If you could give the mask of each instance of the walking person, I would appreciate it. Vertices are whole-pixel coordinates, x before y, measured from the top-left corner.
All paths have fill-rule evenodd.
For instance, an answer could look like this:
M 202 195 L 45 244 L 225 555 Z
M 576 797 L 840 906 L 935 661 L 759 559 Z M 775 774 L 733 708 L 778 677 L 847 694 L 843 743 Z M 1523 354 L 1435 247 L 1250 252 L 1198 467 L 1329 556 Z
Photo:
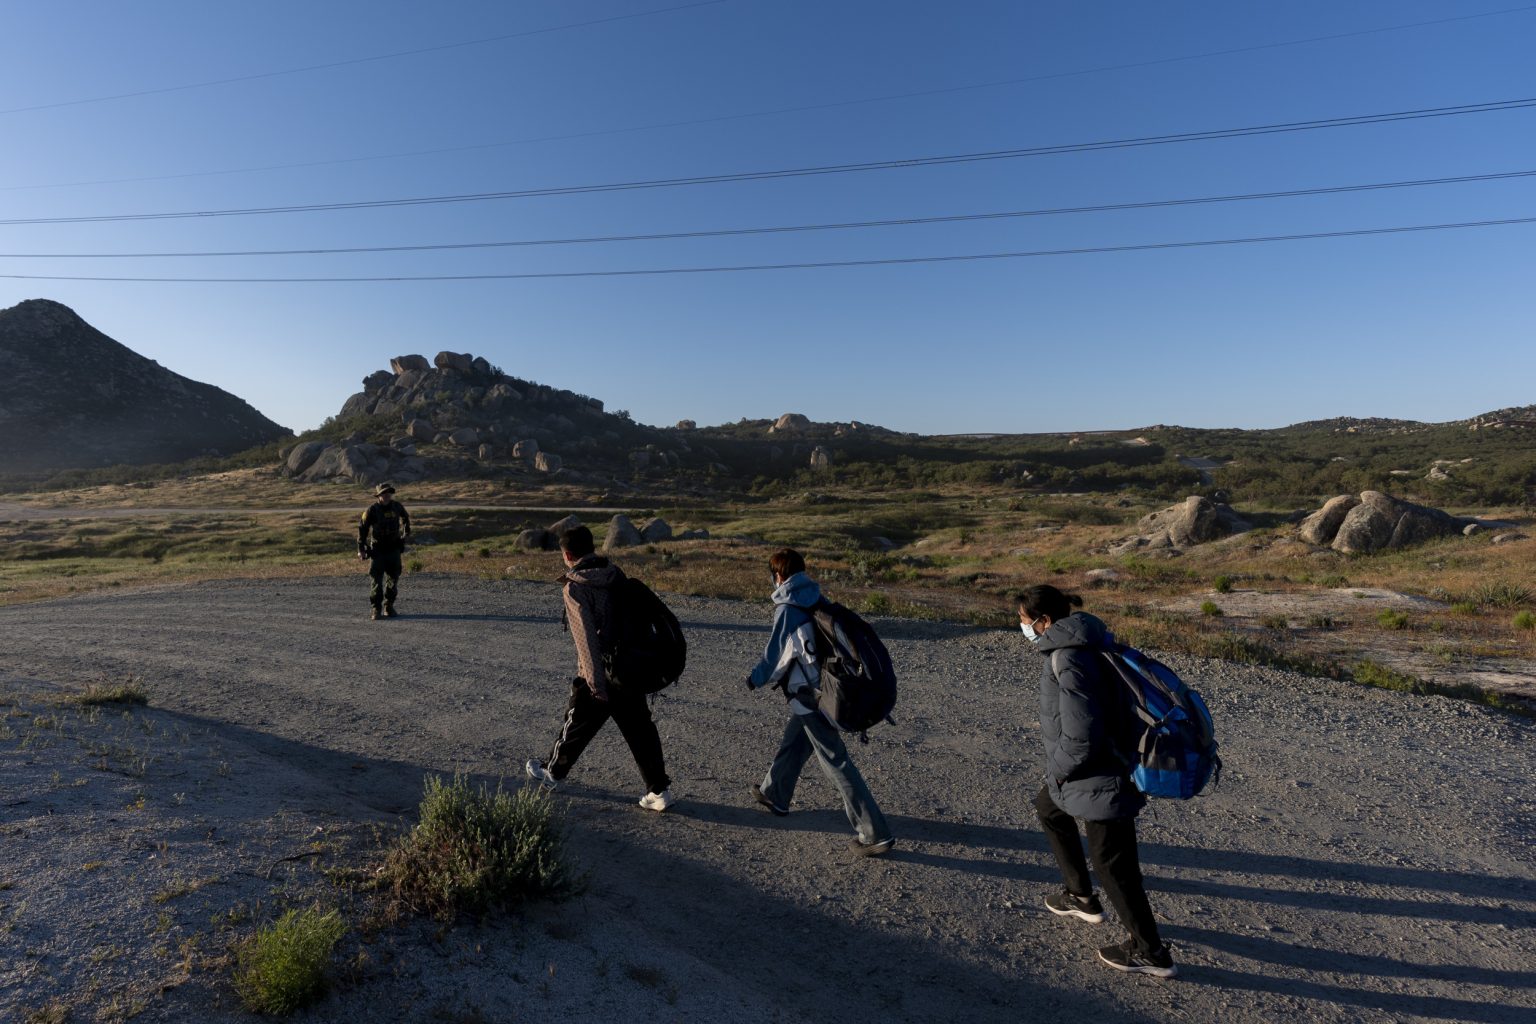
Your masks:
M 894 845 L 893 836 L 870 790 L 850 757 L 839 729 L 817 708 L 818 667 L 815 646 L 815 632 L 810 611 L 821 597 L 819 585 L 806 574 L 803 556 L 786 547 L 774 553 L 768 560 L 773 581 L 773 625 L 764 655 L 752 669 L 747 683 L 749 690 L 769 686 L 783 688 L 790 712 L 778 751 L 761 784 L 751 787 L 755 799 L 778 817 L 787 815 L 802 768 L 813 753 L 824 775 L 838 788 L 848 820 L 857 834 L 850 843 L 853 850 L 864 857 L 887 854 Z
M 1162 941 L 1144 888 L 1134 821 L 1147 800 L 1130 779 L 1130 769 L 1118 751 L 1117 740 L 1125 723 L 1113 684 L 1094 651 L 1113 644 L 1113 636 L 1100 619 L 1072 608 L 1082 606 L 1082 599 L 1045 584 L 1025 590 L 1016 597 L 1022 634 L 1045 656 L 1040 679 L 1039 717 L 1046 758 L 1045 781 L 1033 803 L 1064 879 L 1064 890 L 1046 897 L 1045 905 L 1053 914 L 1099 924 L 1106 916 L 1093 889 L 1088 860 L 1130 938 L 1098 949 L 1099 959 L 1118 970 L 1167 978 L 1177 974 L 1169 948 Z M 1086 859 L 1077 820 L 1081 818 L 1089 852 Z
M 402 570 L 402 555 L 411 532 L 410 518 L 404 506 L 394 499 L 395 489 L 391 483 L 385 482 L 375 487 L 375 501 L 362 513 L 358 530 L 358 559 L 371 559 L 369 573 L 372 580 L 370 591 L 371 619 L 375 621 L 385 617 L 396 617 L 395 604 L 398 592 L 398 583 Z
M 625 575 L 605 557 L 596 554 L 591 530 L 582 525 L 563 532 L 559 539 L 566 571 L 562 576 L 565 620 L 575 646 L 578 674 L 573 680 L 559 732 L 546 759 L 530 759 L 525 766 L 529 777 L 551 788 L 566 777 L 582 752 L 610 717 L 615 721 L 634 758 L 647 789 L 638 804 L 651 811 L 664 812 L 673 802 L 660 739 L 644 692 L 636 687 L 626 688 L 622 679 L 612 678 L 610 672 L 618 626 L 613 589 Z

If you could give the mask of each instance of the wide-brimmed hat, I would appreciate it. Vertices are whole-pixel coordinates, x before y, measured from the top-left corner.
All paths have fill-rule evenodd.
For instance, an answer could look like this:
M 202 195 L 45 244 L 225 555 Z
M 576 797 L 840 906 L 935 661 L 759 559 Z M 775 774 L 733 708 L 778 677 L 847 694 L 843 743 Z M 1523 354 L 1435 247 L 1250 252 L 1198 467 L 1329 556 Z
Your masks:
M 391 482 L 382 482 L 375 487 L 375 495 L 378 496 L 388 493 L 395 493 L 395 488 Z

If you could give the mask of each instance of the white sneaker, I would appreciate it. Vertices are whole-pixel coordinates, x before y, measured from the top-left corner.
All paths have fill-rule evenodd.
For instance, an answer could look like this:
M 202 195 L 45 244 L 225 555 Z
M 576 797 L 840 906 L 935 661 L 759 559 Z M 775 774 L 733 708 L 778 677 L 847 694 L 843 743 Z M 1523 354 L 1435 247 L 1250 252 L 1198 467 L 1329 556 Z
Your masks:
M 525 769 L 528 776 L 545 787 L 551 789 L 555 788 L 558 782 L 545 768 L 542 762 L 535 757 L 526 762 Z
M 668 788 L 659 793 L 647 793 L 639 801 L 639 806 L 646 809 L 661 812 L 672 806 L 675 800 Z

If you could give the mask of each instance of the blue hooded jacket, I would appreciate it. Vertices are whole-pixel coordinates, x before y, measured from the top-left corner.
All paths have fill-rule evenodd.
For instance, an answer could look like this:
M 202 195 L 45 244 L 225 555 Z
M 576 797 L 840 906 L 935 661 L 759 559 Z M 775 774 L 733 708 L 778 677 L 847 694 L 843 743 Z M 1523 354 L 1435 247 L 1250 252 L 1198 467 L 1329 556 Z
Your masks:
M 820 679 L 813 650 L 815 634 L 809 611 L 821 598 L 820 586 L 802 571 L 790 577 L 773 590 L 774 615 L 771 632 L 763 656 L 750 672 L 749 684 L 754 689 L 783 682 L 788 697 L 807 687 L 814 690 Z M 815 702 L 795 707 L 796 713 L 807 713 L 815 708 Z M 792 700 L 792 707 L 800 703 Z
M 1052 623 L 1036 646 L 1045 656 L 1040 682 L 1040 722 L 1046 757 L 1046 785 L 1052 800 L 1066 813 L 1085 820 L 1106 820 L 1135 817 L 1147 800 L 1129 779 L 1129 768 L 1118 754 L 1113 736 L 1115 692 L 1094 651 L 1113 644 L 1113 637 L 1102 621 L 1087 613 L 1077 612 Z

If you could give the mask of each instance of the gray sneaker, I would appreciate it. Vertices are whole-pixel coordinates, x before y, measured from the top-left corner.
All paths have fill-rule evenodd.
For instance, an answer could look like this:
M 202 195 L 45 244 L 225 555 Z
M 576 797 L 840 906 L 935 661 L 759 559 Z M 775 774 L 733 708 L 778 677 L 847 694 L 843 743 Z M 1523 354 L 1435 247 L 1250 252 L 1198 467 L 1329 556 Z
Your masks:
M 535 757 L 526 761 L 525 770 L 530 778 L 547 788 L 552 789 L 556 787 L 558 782 L 546 769 L 541 761 Z
M 850 847 L 858 856 L 869 857 L 882 856 L 890 851 L 894 846 L 894 838 L 888 838 L 872 843 L 866 843 L 856 835 L 850 842 Z
M 1101 961 L 1118 970 L 1131 973 L 1144 973 L 1160 978 L 1171 978 L 1177 975 L 1177 969 L 1172 960 L 1169 948 L 1165 943 L 1150 954 L 1138 952 L 1136 939 L 1132 938 L 1119 944 L 1098 948 L 1098 955 Z
M 1102 905 L 1095 895 L 1080 897 L 1064 889 L 1060 892 L 1049 895 L 1045 898 L 1044 902 L 1048 910 L 1055 915 L 1074 917 L 1090 923 L 1101 923 L 1106 919 Z

